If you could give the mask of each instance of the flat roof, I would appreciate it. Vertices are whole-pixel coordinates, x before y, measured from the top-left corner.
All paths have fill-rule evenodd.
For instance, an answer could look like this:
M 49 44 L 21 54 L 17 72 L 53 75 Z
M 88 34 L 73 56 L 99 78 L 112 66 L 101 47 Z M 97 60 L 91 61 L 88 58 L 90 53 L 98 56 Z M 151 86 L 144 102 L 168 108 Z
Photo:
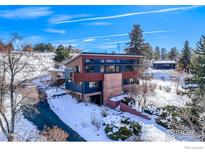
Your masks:
M 169 63 L 173 64 L 176 64 L 176 61 L 172 60 L 157 60 L 159 61 L 154 61 L 153 64 L 171 64 Z
M 86 52 L 82 52 L 80 53 L 76 55 L 75 55 L 69 59 L 65 60 L 64 64 L 67 64 L 81 56 L 87 55 L 88 56 L 107 56 L 112 57 L 116 56 L 123 57 L 132 57 L 141 58 L 145 57 L 141 55 L 128 54 L 114 53 L 100 53 Z
M 122 53 L 105 53 L 101 52 L 103 53 L 93 52 L 82 52 L 79 54 L 84 55 L 107 55 L 120 56 L 135 56 L 144 57 L 141 55 L 130 54 Z

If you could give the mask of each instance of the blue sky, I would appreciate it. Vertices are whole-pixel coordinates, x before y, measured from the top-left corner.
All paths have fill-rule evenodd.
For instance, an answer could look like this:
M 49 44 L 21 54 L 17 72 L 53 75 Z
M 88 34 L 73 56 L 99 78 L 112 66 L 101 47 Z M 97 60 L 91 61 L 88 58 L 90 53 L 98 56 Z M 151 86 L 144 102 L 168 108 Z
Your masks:
M 126 47 L 126 43 L 129 39 L 127 34 L 131 31 L 133 24 L 140 24 L 144 32 L 145 41 L 150 43 L 153 47 L 158 46 L 167 48 L 168 50 L 172 47 L 182 48 L 184 40 L 188 39 L 193 48 L 201 35 L 205 33 L 205 6 L 0 6 L 0 39 L 7 40 L 10 33 L 16 32 L 23 36 L 26 42 L 34 44 L 41 42 L 49 42 L 55 45 L 61 44 L 72 45 L 85 51 L 100 52 L 117 50 L 119 45 L 122 51 Z

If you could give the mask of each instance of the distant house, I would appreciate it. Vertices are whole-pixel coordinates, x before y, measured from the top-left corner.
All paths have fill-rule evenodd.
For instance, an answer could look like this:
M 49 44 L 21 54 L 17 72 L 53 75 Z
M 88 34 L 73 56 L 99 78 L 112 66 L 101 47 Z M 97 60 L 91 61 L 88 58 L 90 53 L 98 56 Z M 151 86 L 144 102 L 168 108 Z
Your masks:
M 65 62 L 66 67 L 65 74 L 65 87 L 68 91 L 73 93 L 79 98 L 84 100 L 88 100 L 99 105 L 106 103 L 111 97 L 123 94 L 123 88 L 132 84 L 139 84 L 139 75 L 138 70 L 142 63 L 142 56 L 136 55 L 117 54 L 95 53 L 83 53 L 76 55 L 72 58 Z
M 152 63 L 152 67 L 155 69 L 176 69 L 176 61 L 172 60 L 158 60 L 160 61 L 155 61 Z
M 59 85 L 63 84 L 65 80 L 64 76 L 65 78 L 64 72 L 65 74 L 65 69 L 63 68 L 52 68 L 48 70 L 51 77 L 51 80 L 54 84 Z
M 23 49 L 23 51 L 28 52 L 32 52 L 33 50 L 32 46 L 30 45 L 26 45 Z

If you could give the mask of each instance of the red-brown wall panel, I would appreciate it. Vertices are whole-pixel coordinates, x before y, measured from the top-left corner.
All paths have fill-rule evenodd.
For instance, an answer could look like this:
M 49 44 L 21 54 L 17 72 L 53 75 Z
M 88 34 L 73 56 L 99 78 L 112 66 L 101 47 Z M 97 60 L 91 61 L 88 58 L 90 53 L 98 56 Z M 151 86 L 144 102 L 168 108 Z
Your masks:
M 139 74 L 139 73 L 135 71 L 131 71 L 129 72 L 123 72 L 122 75 L 122 79 L 135 78 L 137 78 Z
M 88 81 L 103 81 L 104 79 L 104 74 L 102 73 L 74 73 L 74 80 L 75 82 Z

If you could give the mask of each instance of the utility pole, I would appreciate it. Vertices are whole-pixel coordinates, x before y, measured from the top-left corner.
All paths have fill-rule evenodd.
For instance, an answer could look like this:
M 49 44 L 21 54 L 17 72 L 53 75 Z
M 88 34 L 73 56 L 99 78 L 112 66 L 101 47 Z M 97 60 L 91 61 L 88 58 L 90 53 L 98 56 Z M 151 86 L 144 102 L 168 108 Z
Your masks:
M 118 53 L 121 53 L 121 47 L 120 43 L 117 43 L 117 49 Z

